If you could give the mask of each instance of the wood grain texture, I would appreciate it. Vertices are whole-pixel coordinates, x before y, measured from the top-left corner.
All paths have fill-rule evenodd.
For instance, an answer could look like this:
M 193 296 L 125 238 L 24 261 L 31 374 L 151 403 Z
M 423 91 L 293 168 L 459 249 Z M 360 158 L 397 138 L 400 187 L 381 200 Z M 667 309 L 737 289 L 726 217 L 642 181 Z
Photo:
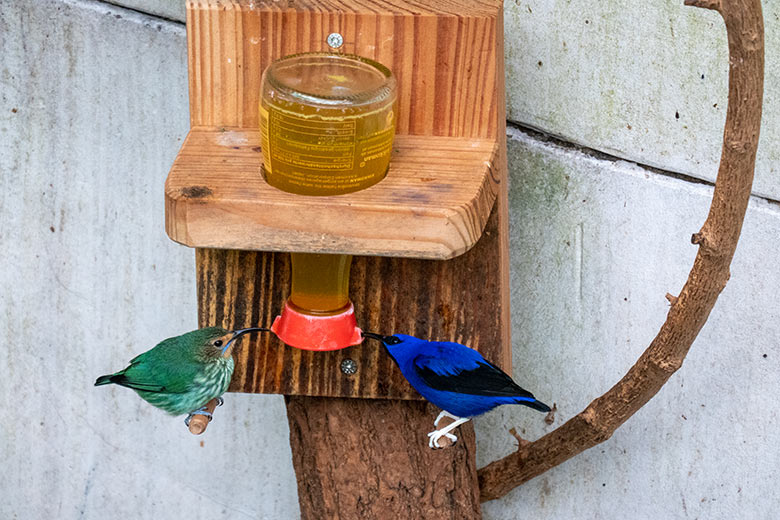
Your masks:
M 496 166 L 499 192 L 496 198 L 497 224 L 498 236 L 496 243 L 497 267 L 496 271 L 498 291 L 497 296 L 501 302 L 499 323 L 500 335 L 499 341 L 502 346 L 498 351 L 495 361 L 511 375 L 512 358 L 510 298 L 509 220 L 507 146 L 506 137 L 506 117 L 505 112 L 506 94 L 504 86 L 505 69 L 504 58 L 503 15 L 503 7 L 496 14 L 499 30 L 495 36 L 494 42 L 498 59 L 496 60 L 497 96 L 497 107 L 494 114 L 498 131 L 498 156 L 494 164 Z
M 390 169 L 385 179 L 365 190 L 339 196 L 304 196 L 287 193 L 268 185 L 262 175 L 259 131 L 253 130 L 215 128 L 193 128 L 187 138 L 166 181 L 166 230 L 172 239 L 188 246 L 250 250 L 355 254 L 438 259 L 452 258 L 470 249 L 479 238 L 490 213 L 498 188 L 493 167 L 498 149 L 493 140 L 421 136 L 398 136 L 394 145 Z
M 462 0 L 318 0 L 258 1 L 194 0 L 187 3 L 192 131 L 167 185 L 167 228 L 172 238 L 201 247 L 196 254 L 200 324 L 233 327 L 270 324 L 289 294 L 289 255 L 274 250 L 414 256 L 410 258 L 355 256 L 349 289 L 361 328 L 384 333 L 406 333 L 437 340 L 455 340 L 473 347 L 510 372 L 508 244 L 502 2 Z M 339 51 L 364 55 L 391 67 L 398 81 L 398 146 L 387 179 L 365 191 L 338 197 L 299 197 L 267 189 L 259 175 L 260 153 L 255 141 L 261 72 L 274 59 L 297 52 L 327 50 L 326 36 L 333 31 L 342 33 L 346 43 Z M 239 354 L 231 391 L 323 396 L 419 399 L 381 348 L 370 344 L 328 353 L 301 351 L 284 345 L 273 336 L 248 339 Z M 344 377 L 338 366 L 345 357 L 358 361 L 358 373 Z M 265 189 L 262 202 L 278 205 L 275 211 L 258 211 L 252 198 Z M 351 234 L 335 233 L 326 221 L 349 221 Z M 367 210 L 371 204 L 378 213 L 399 211 L 398 217 L 381 221 Z M 436 205 L 451 199 L 470 201 L 454 211 Z M 209 233 L 198 232 L 195 222 L 208 222 Z M 447 232 L 441 232 L 441 217 L 448 214 Z M 213 201 L 226 204 L 209 216 Z M 186 177 L 179 177 L 181 164 L 187 164 Z M 382 241 L 356 230 L 376 232 Z M 487 176 L 484 160 L 493 157 Z M 264 249 L 260 253 L 226 249 Z M 430 260 L 467 252 L 449 260 Z
M 494 210 L 480 241 L 467 253 L 449 261 L 372 257 L 354 257 L 350 280 L 350 295 L 354 304 L 358 325 L 363 329 L 387 334 L 404 333 L 432 339 L 456 341 L 470 345 L 502 366 L 503 362 L 501 335 L 502 301 L 497 297 L 500 281 L 497 255 L 490 253 L 496 249 L 498 216 Z M 229 391 L 326 396 L 419 399 L 419 395 L 409 386 L 392 360 L 378 343 L 369 341 L 361 345 L 331 352 L 306 351 L 286 346 L 274 336 L 266 334 L 246 337 L 236 355 L 237 364 Z M 269 326 L 289 295 L 290 283 L 289 254 L 211 249 L 197 249 L 196 258 L 200 327 L 218 325 L 230 329 L 252 325 Z M 350 377 L 341 373 L 339 366 L 343 359 L 352 359 L 357 362 L 358 372 Z
M 498 0 L 371 0 L 190 0 L 187 8 L 191 126 L 227 126 L 253 128 L 258 126 L 258 109 L 262 71 L 275 59 L 299 52 L 330 51 L 325 39 L 331 32 L 340 32 L 346 41 L 338 52 L 358 54 L 378 61 L 391 69 L 396 76 L 398 95 L 397 134 L 500 138 L 496 113 L 504 114 L 503 95 L 503 74 L 497 75 L 498 64 L 503 64 L 503 55 L 497 55 L 496 41 L 503 38 L 503 26 L 499 26 L 503 3 Z
M 430 431 L 438 410 L 428 403 L 381 400 L 327 399 L 296 396 L 286 398 L 293 466 L 296 472 L 302 519 L 354 519 L 477 520 L 480 516 L 474 452 L 475 446 L 473 426 L 469 423 L 457 428 L 458 442 L 449 449 L 434 450 L 428 449 L 426 433 Z

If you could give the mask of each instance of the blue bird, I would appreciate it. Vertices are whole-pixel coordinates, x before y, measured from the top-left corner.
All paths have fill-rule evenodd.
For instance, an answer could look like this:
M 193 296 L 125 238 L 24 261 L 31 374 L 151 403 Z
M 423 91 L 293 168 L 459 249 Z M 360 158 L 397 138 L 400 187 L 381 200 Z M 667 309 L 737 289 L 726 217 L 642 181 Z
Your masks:
M 451 424 L 428 434 L 430 448 L 439 448 L 438 439 L 445 436 L 454 442 L 458 439 L 451 431 L 472 418 L 503 404 L 521 404 L 543 412 L 550 412 L 550 408 L 514 382 L 510 376 L 488 361 L 477 351 L 459 343 L 429 341 L 402 334 L 387 336 L 363 331 L 363 336 L 381 341 L 407 380 L 423 397 L 443 410 L 434 422 L 435 428 L 443 417 L 447 416 L 455 420 Z

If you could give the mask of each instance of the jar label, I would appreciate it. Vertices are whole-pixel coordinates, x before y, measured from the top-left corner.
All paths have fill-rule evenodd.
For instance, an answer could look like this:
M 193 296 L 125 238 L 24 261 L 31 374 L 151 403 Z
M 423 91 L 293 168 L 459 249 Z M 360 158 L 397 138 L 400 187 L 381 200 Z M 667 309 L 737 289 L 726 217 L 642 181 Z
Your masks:
M 381 180 L 386 173 L 391 151 L 395 128 L 393 106 L 391 104 L 371 112 L 345 116 L 322 116 L 317 114 L 305 115 L 281 109 L 272 105 L 260 107 L 261 144 L 265 166 L 266 180 L 272 185 L 284 190 L 303 194 L 326 195 L 350 192 L 365 188 Z

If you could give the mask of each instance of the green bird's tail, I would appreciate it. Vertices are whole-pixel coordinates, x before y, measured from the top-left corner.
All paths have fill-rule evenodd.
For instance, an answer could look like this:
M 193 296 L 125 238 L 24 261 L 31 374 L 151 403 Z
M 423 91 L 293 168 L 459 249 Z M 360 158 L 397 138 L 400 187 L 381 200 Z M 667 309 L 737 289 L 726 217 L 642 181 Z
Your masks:
M 137 391 L 152 392 L 163 392 L 167 389 L 164 386 L 143 381 L 138 381 L 137 379 L 129 378 L 125 370 L 112 374 L 100 376 L 95 382 L 95 386 L 100 386 L 108 384 L 115 384 L 133 389 Z
M 95 382 L 94 386 L 99 386 L 114 383 L 115 381 L 113 380 L 117 374 L 111 374 L 109 375 L 105 375 L 98 377 L 96 381 Z

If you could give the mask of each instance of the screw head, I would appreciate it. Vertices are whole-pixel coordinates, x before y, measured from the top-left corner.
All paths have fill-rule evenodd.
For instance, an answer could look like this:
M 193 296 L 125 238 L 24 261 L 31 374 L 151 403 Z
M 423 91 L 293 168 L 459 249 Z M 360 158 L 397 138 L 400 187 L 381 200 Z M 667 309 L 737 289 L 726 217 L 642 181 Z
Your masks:
M 327 38 L 327 43 L 330 47 L 335 49 L 339 48 L 343 45 L 344 41 L 343 36 L 336 32 L 330 34 Z
M 350 359 L 345 359 L 340 363 L 340 368 L 343 374 L 348 375 L 352 375 L 356 373 L 358 368 L 357 364 L 354 360 Z

